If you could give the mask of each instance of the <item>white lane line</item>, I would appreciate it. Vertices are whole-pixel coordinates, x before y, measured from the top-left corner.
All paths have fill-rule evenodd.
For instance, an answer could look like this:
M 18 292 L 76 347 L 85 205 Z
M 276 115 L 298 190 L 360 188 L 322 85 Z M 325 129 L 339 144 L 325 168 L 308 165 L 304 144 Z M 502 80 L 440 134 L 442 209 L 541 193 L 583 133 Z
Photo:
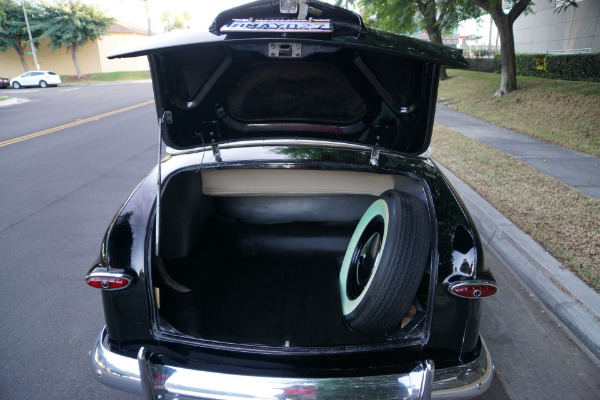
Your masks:
M 79 90 L 79 88 L 71 88 L 69 89 L 59 90 L 59 92 L 64 92 L 76 90 Z

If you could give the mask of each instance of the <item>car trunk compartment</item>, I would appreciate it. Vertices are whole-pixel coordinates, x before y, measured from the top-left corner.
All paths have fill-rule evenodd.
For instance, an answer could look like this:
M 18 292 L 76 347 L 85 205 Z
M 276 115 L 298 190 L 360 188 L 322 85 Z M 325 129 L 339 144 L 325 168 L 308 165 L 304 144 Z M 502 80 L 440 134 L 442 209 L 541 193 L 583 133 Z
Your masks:
M 288 348 L 333 347 L 385 343 L 398 337 L 392 335 L 354 332 L 346 325 L 341 308 L 339 281 L 340 266 L 358 220 L 378 196 L 368 193 L 382 191 L 388 186 L 404 186 L 409 192 L 423 190 L 419 183 L 409 178 L 383 175 L 379 177 L 381 188 L 372 188 L 371 174 L 353 173 L 327 185 L 322 182 L 307 183 L 315 177 L 309 171 L 287 174 L 277 170 L 254 172 L 253 185 L 232 184 L 231 175 L 242 175 L 247 183 L 246 170 L 218 175 L 224 184 L 216 184 L 210 177 L 193 172 L 180 173 L 170 178 L 163 193 L 161 216 L 161 254 L 167 274 L 177 282 L 189 288 L 189 293 L 171 289 L 157 267 L 152 272 L 153 293 L 161 327 L 174 335 L 203 341 Z M 297 188 L 296 193 L 284 195 L 270 193 L 270 187 L 285 187 L 284 180 Z M 427 285 L 416 295 L 426 301 Z M 296 175 L 302 175 L 303 188 Z M 350 178 L 346 189 L 343 178 Z M 254 193 L 248 195 L 249 186 Z

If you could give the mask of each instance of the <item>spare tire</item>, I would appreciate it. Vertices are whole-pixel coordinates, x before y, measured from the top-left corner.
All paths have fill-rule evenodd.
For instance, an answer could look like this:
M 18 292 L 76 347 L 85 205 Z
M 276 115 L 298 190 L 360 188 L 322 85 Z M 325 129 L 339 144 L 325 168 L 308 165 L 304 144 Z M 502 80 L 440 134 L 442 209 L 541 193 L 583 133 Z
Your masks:
M 350 328 L 355 331 L 365 333 L 389 333 L 400 324 L 403 316 L 413 300 L 422 278 L 428 258 L 431 238 L 431 224 L 426 204 L 413 196 L 394 190 L 387 190 L 367 210 L 357 225 L 346 252 L 340 273 L 339 282 L 343 315 Z

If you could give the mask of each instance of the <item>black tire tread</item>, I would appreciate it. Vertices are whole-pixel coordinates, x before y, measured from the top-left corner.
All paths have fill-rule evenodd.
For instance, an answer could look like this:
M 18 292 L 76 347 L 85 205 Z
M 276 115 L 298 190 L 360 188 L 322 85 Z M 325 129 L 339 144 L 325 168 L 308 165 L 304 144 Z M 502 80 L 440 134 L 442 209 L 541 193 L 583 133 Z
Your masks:
M 354 311 L 345 317 L 353 330 L 368 333 L 385 333 L 389 332 L 398 326 L 406 311 L 412 302 L 421 281 L 427 262 L 431 238 L 431 224 L 426 204 L 418 199 L 405 193 L 396 191 L 388 191 L 381 196 L 388 199 L 388 208 L 392 202 L 395 211 L 390 213 L 390 219 L 397 220 L 389 222 L 389 231 L 387 241 L 387 246 L 391 246 L 391 258 L 384 260 L 384 255 L 369 290 Z

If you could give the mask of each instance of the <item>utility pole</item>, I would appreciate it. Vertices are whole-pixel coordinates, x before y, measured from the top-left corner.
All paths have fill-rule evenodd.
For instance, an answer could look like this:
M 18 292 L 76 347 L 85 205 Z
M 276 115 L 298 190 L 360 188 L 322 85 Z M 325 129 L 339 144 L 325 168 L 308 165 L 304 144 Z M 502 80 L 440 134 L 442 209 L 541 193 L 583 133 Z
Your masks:
M 32 36 L 25 7 L 24 2 L 24 0 L 21 0 L 22 7 L 24 15 L 28 33 L 32 50 L 33 57 L 36 70 L 39 70 L 40 68 L 37 60 L 36 51 L 32 37 Z
M 149 0 L 142 0 L 144 1 L 147 15 L 148 33 L 148 36 L 151 36 L 152 32 L 151 31 L 151 22 L 149 10 Z

